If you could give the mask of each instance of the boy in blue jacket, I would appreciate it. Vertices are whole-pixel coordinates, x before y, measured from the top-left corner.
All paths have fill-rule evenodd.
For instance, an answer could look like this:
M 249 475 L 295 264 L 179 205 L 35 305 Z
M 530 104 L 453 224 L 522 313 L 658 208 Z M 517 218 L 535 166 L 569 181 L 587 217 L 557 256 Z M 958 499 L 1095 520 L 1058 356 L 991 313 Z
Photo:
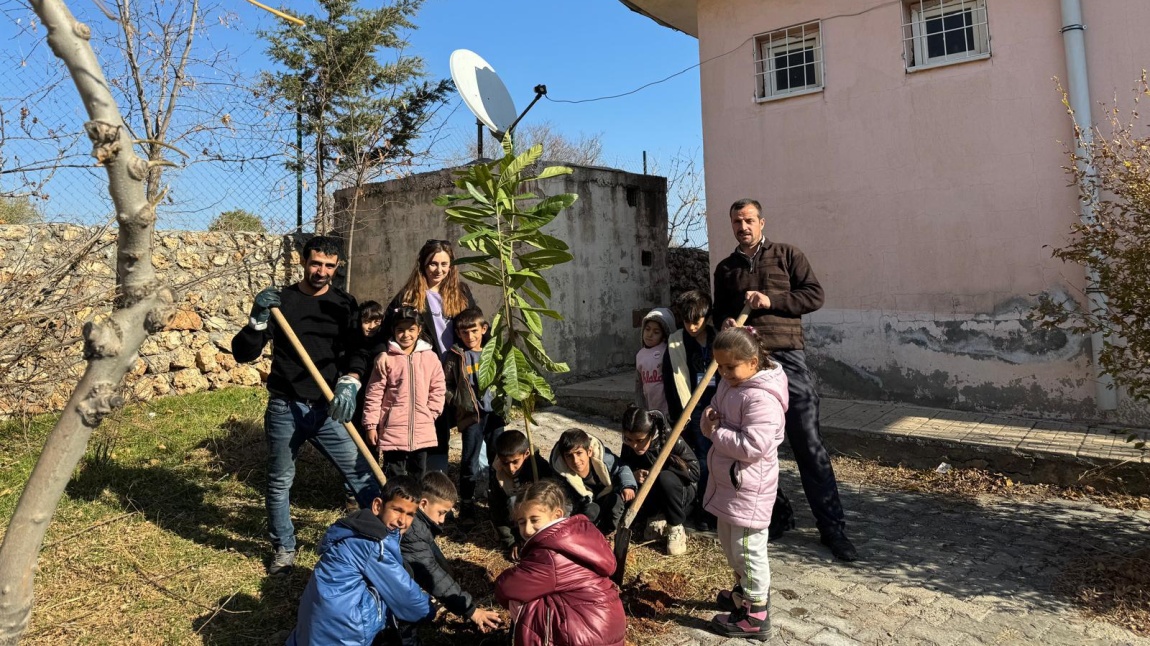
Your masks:
M 286 642 L 289 646 L 370 645 L 378 633 L 396 621 L 417 622 L 434 617 L 435 610 L 429 599 L 404 568 L 400 550 L 400 538 L 415 518 L 422 495 L 421 482 L 410 475 L 389 479 L 380 496 L 372 501 L 371 508 L 358 511 L 335 523 L 327 532 L 319 546 L 320 559 L 301 597 L 296 627 Z

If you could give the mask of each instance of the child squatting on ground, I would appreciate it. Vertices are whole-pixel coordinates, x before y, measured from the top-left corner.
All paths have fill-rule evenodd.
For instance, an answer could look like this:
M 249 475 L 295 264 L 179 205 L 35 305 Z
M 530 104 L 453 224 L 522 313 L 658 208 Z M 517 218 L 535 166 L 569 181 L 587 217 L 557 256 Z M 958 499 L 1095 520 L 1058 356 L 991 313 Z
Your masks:
M 370 508 L 353 513 L 331 526 L 318 546 L 319 560 L 300 600 L 296 627 L 287 640 L 288 646 L 303 646 L 336 644 L 369 646 L 379 632 L 398 621 L 417 622 L 434 618 L 435 610 L 429 599 L 404 568 L 400 550 L 401 533 L 406 530 L 415 518 L 422 495 L 420 482 L 410 476 L 390 479 L 381 495 L 373 500 Z
M 532 455 L 529 441 L 525 434 L 517 430 L 508 430 L 498 436 L 495 442 L 496 457 L 491 463 L 491 476 L 489 480 L 488 502 L 491 521 L 505 556 L 510 561 L 517 561 L 522 539 L 517 532 L 513 516 L 515 506 L 525 491 L 533 482 L 533 474 L 537 471 L 539 479 L 554 478 L 556 473 L 537 451 Z
M 733 589 L 720 591 L 716 600 L 721 609 L 728 611 L 713 618 L 712 625 L 717 632 L 728 637 L 740 637 L 765 641 L 770 639 L 770 571 L 768 559 L 768 530 L 779 478 L 778 449 L 784 438 L 785 414 L 788 404 L 788 383 L 783 369 L 769 358 L 769 350 L 753 328 L 724 329 L 715 339 L 714 354 L 722 380 L 710 405 L 704 412 L 701 430 L 713 443 L 708 456 L 711 472 L 703 502 L 706 509 L 717 517 L 717 534 L 735 579 Z
M 699 475 L 699 460 L 681 437 L 677 440 L 662 469 L 659 473 L 647 499 L 636 518 L 639 527 L 646 527 L 645 540 L 653 540 L 661 534 L 666 538 L 667 555 L 680 555 L 686 552 L 686 536 L 684 524 L 694 502 Z M 659 410 L 644 410 L 632 404 L 625 413 L 623 420 L 623 444 L 620 455 L 621 462 L 631 470 L 638 484 L 643 485 L 665 444 L 669 430 L 666 417 Z M 655 516 L 662 516 L 662 521 L 652 520 Z
M 626 632 L 626 619 L 618 591 L 609 578 L 617 566 L 612 550 L 603 536 L 586 517 L 579 515 L 567 517 L 563 486 L 554 481 L 544 480 L 531 485 L 523 495 L 515 510 L 516 521 L 525 541 L 518 564 L 501 573 L 495 582 L 497 600 L 510 611 L 514 625 L 514 645 L 519 646 L 623 646 Z
M 477 608 L 470 594 L 463 590 L 453 577 L 449 563 L 436 543 L 436 538 L 442 531 L 442 525 L 458 498 L 456 489 L 448 475 L 438 471 L 430 471 L 422 478 L 423 489 L 418 511 L 410 527 L 402 536 L 401 551 L 404 561 L 418 585 L 450 612 L 473 622 L 484 634 L 499 626 L 499 615 L 494 611 Z M 421 643 L 416 632 L 416 625 L 399 622 L 400 643 L 404 646 L 417 646 Z
M 646 314 L 643 320 L 641 336 L 642 348 L 636 353 L 636 405 L 642 408 L 659 410 L 666 416 L 668 412 L 668 403 L 664 389 L 663 363 L 669 337 L 676 329 L 673 313 L 665 308 L 655 308 Z
M 554 446 L 550 458 L 551 466 L 566 484 L 572 503 L 572 513 L 585 515 L 605 536 L 614 531 L 624 512 L 625 505 L 634 499 L 638 488 L 631 470 L 620 461 L 615 454 L 600 441 L 580 429 L 572 428 L 564 432 Z
M 461 520 L 473 521 L 476 511 L 474 498 L 481 469 L 480 452 L 486 445 L 487 463 L 491 464 L 495 458 L 495 440 L 503 431 L 504 419 L 493 411 L 491 389 L 479 396 L 478 371 L 483 347 L 489 326 L 479 308 L 468 308 L 453 318 L 455 344 L 447 352 L 443 361 L 447 395 L 445 414 L 460 431 L 462 438 L 462 452 L 459 477 L 459 491 L 461 498 Z
M 401 306 L 391 313 L 394 323 L 393 337 L 386 352 L 376 359 L 366 390 L 363 421 L 368 445 L 374 447 L 381 457 L 387 478 L 408 473 L 421 479 L 425 469 L 428 449 L 437 446 L 435 420 L 443 409 L 445 398 L 445 378 L 439 357 L 428 343 L 420 338 L 421 330 L 420 313 L 411 307 Z

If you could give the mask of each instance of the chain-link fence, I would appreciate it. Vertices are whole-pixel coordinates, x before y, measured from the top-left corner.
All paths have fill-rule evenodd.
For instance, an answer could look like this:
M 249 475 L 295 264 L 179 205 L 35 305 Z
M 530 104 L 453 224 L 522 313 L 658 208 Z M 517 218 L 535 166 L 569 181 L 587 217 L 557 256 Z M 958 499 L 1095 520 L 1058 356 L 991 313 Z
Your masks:
M 174 165 L 163 169 L 160 184 L 168 190 L 157 212 L 159 230 L 203 230 L 224 212 L 235 211 L 256 215 L 270 233 L 294 230 L 300 213 L 307 224 L 315 210 L 315 186 L 286 166 L 297 154 L 295 115 L 259 92 L 254 79 L 220 71 L 225 67 L 200 60 L 190 65 L 165 132 L 163 158 Z M 96 166 L 82 125 L 88 119 L 70 77 L 46 45 L 44 32 L 29 10 L 18 11 L 6 4 L 4 32 L 10 41 L 0 53 L 0 209 L 0 218 L 7 222 L 38 222 L 92 225 L 108 221 L 113 216 L 105 170 Z M 123 62 L 124 57 L 110 38 L 92 40 L 104 65 L 106 77 L 136 141 L 148 139 L 143 122 L 165 118 L 163 94 L 152 89 L 143 102 L 132 72 Z M 150 83 L 149 72 L 158 78 L 163 72 L 158 68 L 141 72 L 146 86 Z M 136 152 L 146 157 L 147 142 L 140 141 Z

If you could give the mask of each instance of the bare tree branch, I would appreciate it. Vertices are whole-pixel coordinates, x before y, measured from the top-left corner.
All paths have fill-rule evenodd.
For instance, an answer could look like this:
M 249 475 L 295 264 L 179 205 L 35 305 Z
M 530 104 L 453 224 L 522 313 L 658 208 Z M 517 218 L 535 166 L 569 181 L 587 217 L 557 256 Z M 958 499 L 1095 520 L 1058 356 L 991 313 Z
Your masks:
M 90 119 L 84 127 L 93 144 L 93 154 L 106 169 L 119 227 L 116 259 L 117 297 L 112 314 L 105 319 L 89 321 L 84 327 L 86 369 L 51 434 L 21 495 L 0 549 L 0 645 L 15 645 L 28 625 L 32 609 L 36 562 L 47 529 L 70 476 L 85 450 L 91 433 L 105 416 L 123 404 L 118 388 L 148 333 L 162 329 L 174 314 L 174 292 L 159 282 L 151 260 L 156 205 L 147 200 L 143 183 L 147 170 L 146 161 L 133 154 L 132 141 L 90 43 L 91 28 L 75 19 L 62 0 L 31 0 L 33 8 L 48 31 L 47 41 L 54 54 L 66 64 Z

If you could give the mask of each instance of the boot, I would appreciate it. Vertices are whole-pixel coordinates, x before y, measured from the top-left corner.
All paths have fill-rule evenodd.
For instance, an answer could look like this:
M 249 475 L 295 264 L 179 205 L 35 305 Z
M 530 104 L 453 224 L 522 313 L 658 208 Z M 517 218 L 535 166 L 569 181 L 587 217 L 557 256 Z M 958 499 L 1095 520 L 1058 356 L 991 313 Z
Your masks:
M 768 542 L 773 542 L 783 535 L 786 531 L 794 529 L 796 526 L 793 509 L 789 501 L 780 490 L 777 494 L 768 530 Z
M 744 592 L 742 586 L 737 584 L 731 590 L 721 590 L 717 595 L 716 600 L 716 604 L 719 609 L 728 613 L 734 611 L 743 604 L 744 598 Z
M 771 628 L 769 614 L 769 604 L 757 605 L 752 605 L 749 600 L 744 600 L 742 605 L 728 614 L 719 614 L 712 619 L 711 626 L 720 635 L 731 638 L 741 638 L 759 641 L 768 641 L 771 637 Z

